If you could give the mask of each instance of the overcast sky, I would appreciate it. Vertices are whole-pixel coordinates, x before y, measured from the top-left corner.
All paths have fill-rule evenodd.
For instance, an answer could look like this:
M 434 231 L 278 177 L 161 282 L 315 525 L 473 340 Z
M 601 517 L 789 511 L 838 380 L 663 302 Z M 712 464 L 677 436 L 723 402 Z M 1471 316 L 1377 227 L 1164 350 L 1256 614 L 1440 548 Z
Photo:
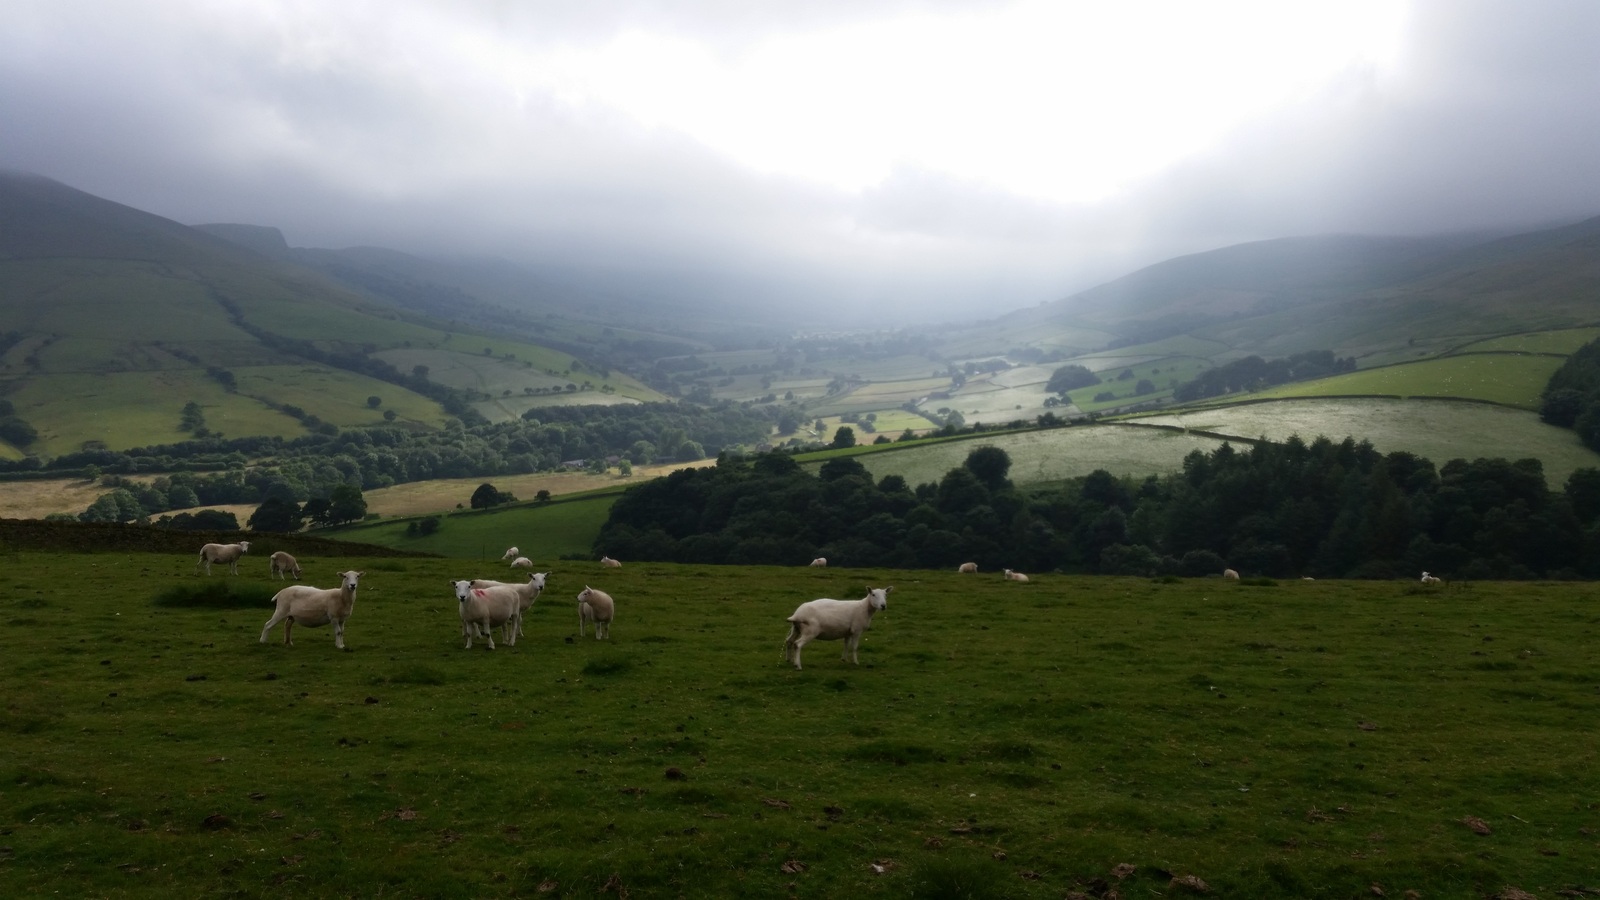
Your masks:
M 423 254 L 480 254 L 629 275 L 645 290 L 826 310 L 844 322 L 985 316 L 1055 298 L 1170 256 L 1271 237 L 1336 232 L 1410 234 L 1573 221 L 1600 211 L 1600 2 L 1116 0 L 999 3 L 995 0 L 666 0 L 539 2 L 438 0 L 99 0 L 0 0 L 0 167 L 30 171 L 186 223 L 233 222 L 279 226 L 294 246 L 381 245 Z

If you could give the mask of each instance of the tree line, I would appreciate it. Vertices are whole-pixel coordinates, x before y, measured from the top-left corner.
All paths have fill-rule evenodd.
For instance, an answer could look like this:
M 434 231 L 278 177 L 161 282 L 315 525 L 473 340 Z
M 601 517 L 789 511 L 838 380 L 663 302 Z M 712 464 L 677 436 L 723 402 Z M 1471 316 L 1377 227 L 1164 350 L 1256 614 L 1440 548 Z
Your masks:
M 720 461 L 717 467 L 681 471 L 632 488 L 618 500 L 594 544 L 594 553 L 627 559 L 706 563 L 797 565 L 820 555 L 846 566 L 948 568 L 973 560 L 983 569 L 1145 575 L 1205 575 L 1230 567 L 1248 575 L 1275 577 L 1415 577 L 1424 569 L 1458 578 L 1590 577 L 1600 572 L 1600 470 L 1579 470 L 1560 491 L 1548 490 L 1539 460 L 1455 459 L 1441 467 L 1407 452 L 1379 453 L 1366 441 L 1290 440 L 1190 453 L 1177 474 L 1121 479 L 1102 470 L 1053 488 L 1021 491 L 1007 479 L 1010 459 L 1000 448 L 980 447 L 938 481 L 912 486 L 895 474 L 876 480 L 853 458 L 829 460 L 813 475 L 780 452 Z

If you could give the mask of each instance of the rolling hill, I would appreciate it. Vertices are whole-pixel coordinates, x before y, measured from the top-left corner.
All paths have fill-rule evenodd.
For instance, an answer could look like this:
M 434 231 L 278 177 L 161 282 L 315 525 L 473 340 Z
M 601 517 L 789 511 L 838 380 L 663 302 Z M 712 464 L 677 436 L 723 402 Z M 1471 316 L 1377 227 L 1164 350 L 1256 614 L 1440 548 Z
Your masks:
M 490 419 L 514 417 L 530 406 L 581 396 L 615 402 L 661 398 L 659 394 L 623 374 L 580 360 L 571 353 L 460 323 L 448 323 L 355 290 L 322 273 L 283 258 L 258 229 L 253 249 L 228 239 L 84 193 L 46 178 L 0 172 L 0 394 L 37 433 L 36 441 L 3 452 L 54 455 L 100 444 L 116 449 L 185 440 L 199 428 L 233 437 L 252 435 L 297 436 L 325 424 L 342 427 L 384 423 L 427 429 L 472 410 Z M 201 423 L 183 420 L 189 403 L 198 405 Z

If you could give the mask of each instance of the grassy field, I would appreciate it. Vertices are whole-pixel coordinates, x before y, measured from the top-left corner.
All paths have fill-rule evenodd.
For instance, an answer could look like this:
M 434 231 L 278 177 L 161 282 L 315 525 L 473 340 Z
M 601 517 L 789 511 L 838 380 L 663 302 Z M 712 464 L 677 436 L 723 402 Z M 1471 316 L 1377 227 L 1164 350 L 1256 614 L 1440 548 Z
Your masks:
M 1359 371 L 1353 373 L 1272 388 L 1251 394 L 1251 398 L 1273 398 L 1358 395 L 1367 394 L 1381 395 L 1451 397 L 1483 400 L 1526 409 L 1538 409 L 1540 393 L 1564 360 L 1551 356 L 1498 353 L 1474 353 Z
M 1549 487 L 1557 490 L 1576 468 L 1600 467 L 1600 455 L 1583 446 L 1572 431 L 1541 423 L 1535 413 L 1478 403 L 1423 400 L 1388 400 L 1372 398 L 1356 400 L 1292 400 L 1154 415 L 1131 420 L 1209 431 L 1248 438 L 1263 437 L 1279 441 L 1296 434 L 1309 441 L 1320 435 L 1341 441 L 1346 435 L 1369 440 L 1381 452 L 1404 450 L 1430 459 L 1440 465 L 1452 458 L 1541 458 Z
M 515 546 L 541 569 L 549 568 L 560 556 L 587 555 L 620 490 L 589 498 L 575 499 L 543 505 L 523 505 L 492 511 L 461 511 L 443 515 L 438 531 L 428 536 L 408 536 L 408 521 L 382 521 L 316 532 L 333 539 L 360 542 L 463 559 L 499 561 L 506 547 Z
M 1584 345 L 1600 337 L 1600 328 L 1575 328 L 1552 331 L 1534 332 L 1504 336 L 1469 344 L 1461 348 L 1461 352 L 1506 351 L 1532 353 L 1553 353 L 1569 355 Z
M 1600 704 L 1593 591 L 1581 584 L 1481 584 L 1445 591 L 1398 583 L 1225 584 L 1042 576 L 1028 586 L 951 573 L 637 565 L 557 571 L 515 648 L 463 650 L 448 580 L 495 572 L 453 560 L 305 559 L 309 583 L 331 584 L 336 567 L 366 571 L 342 654 L 326 629 L 297 629 L 297 647 L 257 643 L 274 586 L 257 577 L 195 576 L 188 556 L 12 554 L 0 576 L 7 712 L 0 723 L 0 893 L 10 897 L 199 895 L 949 897 L 1186 896 L 1197 878 L 1213 897 L 1475 897 L 1570 892 L 1599 881 L 1600 766 L 1591 732 Z M 785 615 L 813 596 L 859 597 L 867 584 L 896 588 L 852 667 L 831 642 L 807 648 L 804 672 L 779 663 Z M 619 606 L 612 642 L 578 639 L 572 598 L 586 581 L 613 593 Z M 65 581 L 97 600 L 85 607 L 56 588 Z M 228 584 L 227 595 L 168 593 Z M 72 631 L 44 627 L 71 610 Z

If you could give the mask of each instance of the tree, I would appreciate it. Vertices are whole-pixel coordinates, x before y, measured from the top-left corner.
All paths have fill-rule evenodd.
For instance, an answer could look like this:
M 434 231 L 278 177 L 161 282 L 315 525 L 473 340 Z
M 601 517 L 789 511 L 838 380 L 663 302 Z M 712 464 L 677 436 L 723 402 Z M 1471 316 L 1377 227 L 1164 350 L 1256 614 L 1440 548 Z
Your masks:
M 506 492 L 501 492 L 489 483 L 481 483 L 472 495 L 469 502 L 472 509 L 485 509 L 515 500 L 514 496 Z
M 366 517 L 367 505 L 360 488 L 349 484 L 342 484 L 335 488 L 329 500 L 328 514 L 331 524 L 337 524 L 358 521 Z
M 1099 383 L 1099 378 L 1086 368 L 1080 365 L 1066 365 L 1056 369 L 1047 383 L 1046 390 L 1050 393 L 1063 393 L 1075 389 L 1089 386 Z
M 835 433 L 832 441 L 829 445 L 831 449 L 840 449 L 853 447 L 857 444 L 854 430 L 848 426 L 840 426 Z
M 1009 486 L 1006 476 L 1012 463 L 1007 453 L 1001 448 L 986 446 L 970 451 L 963 465 L 974 474 L 991 492 Z
M 382 400 L 380 396 L 374 395 L 368 396 L 366 401 L 369 408 L 376 409 L 382 405 Z
M 535 501 L 540 504 L 546 504 L 551 502 L 552 496 L 549 490 L 545 489 L 540 489 L 535 496 Z
M 36 429 L 28 423 L 19 418 L 11 417 L 0 421 L 0 437 L 14 445 L 20 447 L 26 446 L 36 442 L 38 435 Z
M 301 508 L 296 503 L 278 496 L 269 496 L 253 513 L 246 524 L 252 531 L 278 533 L 287 533 L 298 531 L 303 523 Z

